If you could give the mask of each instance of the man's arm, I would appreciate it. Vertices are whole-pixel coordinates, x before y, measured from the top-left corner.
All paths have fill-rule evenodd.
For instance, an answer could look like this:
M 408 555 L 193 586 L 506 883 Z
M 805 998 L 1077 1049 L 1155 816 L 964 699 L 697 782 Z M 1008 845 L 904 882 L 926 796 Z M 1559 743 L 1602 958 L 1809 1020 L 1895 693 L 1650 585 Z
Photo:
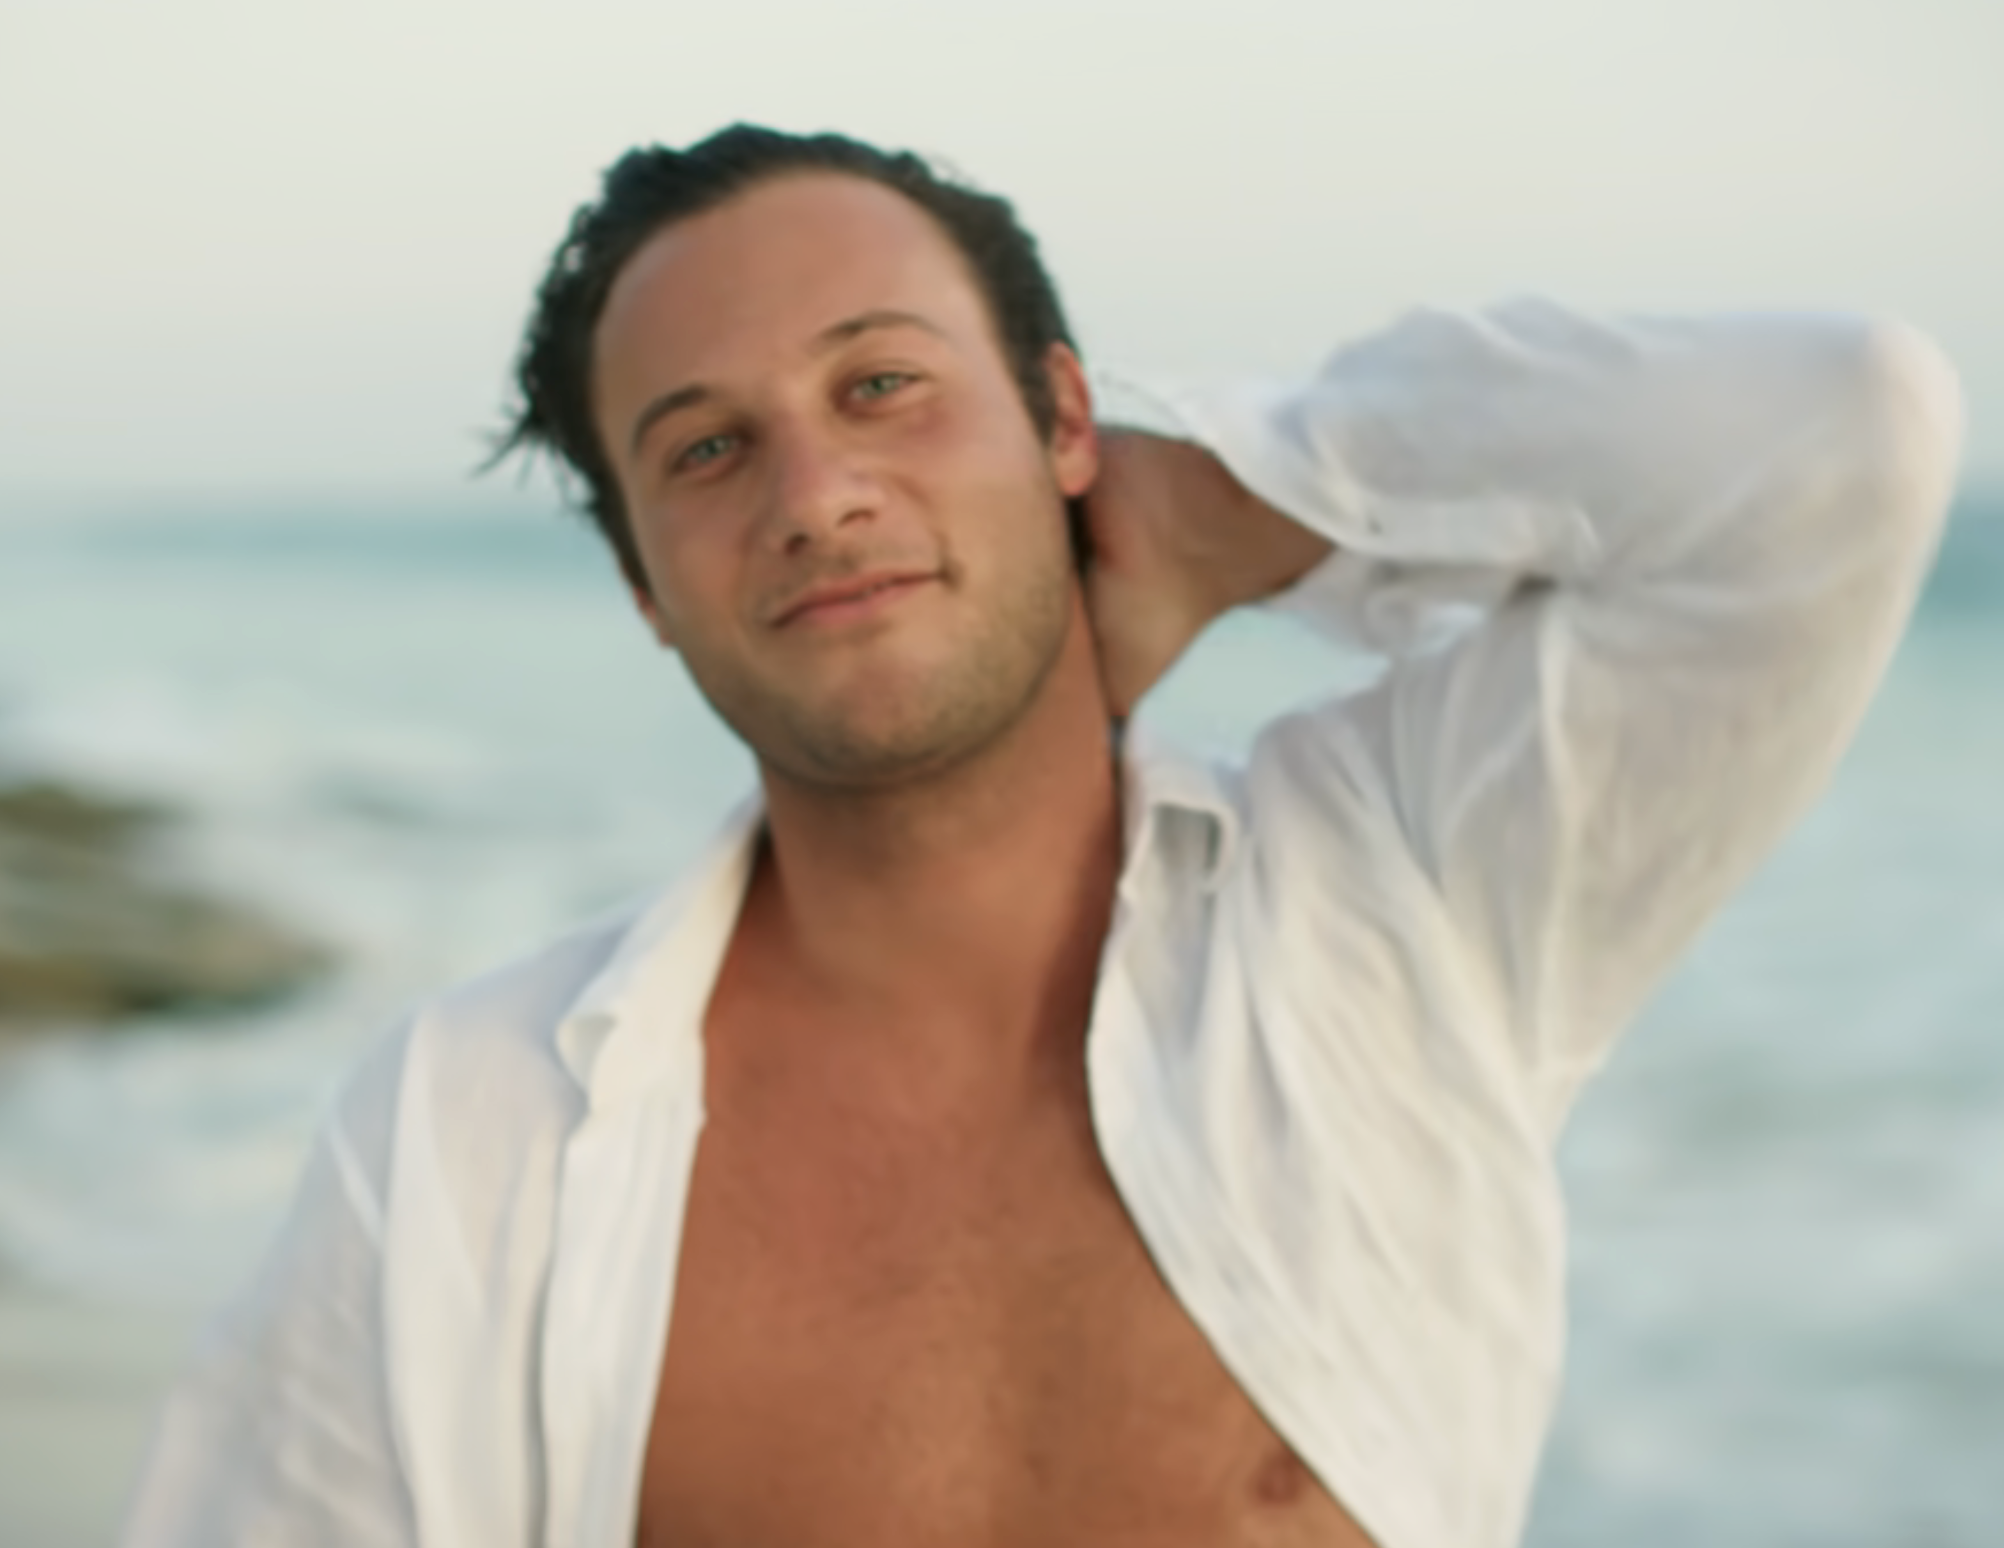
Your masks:
M 1395 831 L 1423 887 L 1508 1002 L 1515 1054 L 1560 1099 L 1600 1054 L 1666 964 L 1822 785 L 1880 676 L 1924 575 L 1950 484 L 1960 413 L 1952 376 L 1933 348 L 1908 331 L 1813 315 L 1601 322 L 1539 303 L 1469 316 L 1426 312 L 1337 355 L 1307 387 L 1180 395 L 1165 403 L 1197 448 L 1113 439 L 1108 477 L 1088 503 L 1104 552 L 1093 598 L 1111 694 L 1129 704 L 1217 610 L 1311 573 L 1284 599 L 1337 632 L 1395 656 L 1393 670 L 1369 693 L 1270 726 L 1253 752 L 1245 789 L 1267 895 L 1299 899 L 1350 885 L 1312 840 L 1315 825 Z M 1481 610 L 1481 625 L 1440 650 L 1429 628 L 1451 604 Z M 1291 542 L 1273 524 L 1284 511 L 1304 537 Z
M 1147 432 L 1114 428 L 1100 435 L 1100 469 L 1087 502 L 1094 556 L 1085 579 L 1109 709 L 1121 721 L 1212 621 L 1235 607 L 1267 599 L 1291 585 L 1331 552 L 1331 541 L 1316 530 L 1284 515 L 1246 488 L 1207 448 L 1190 442 Z

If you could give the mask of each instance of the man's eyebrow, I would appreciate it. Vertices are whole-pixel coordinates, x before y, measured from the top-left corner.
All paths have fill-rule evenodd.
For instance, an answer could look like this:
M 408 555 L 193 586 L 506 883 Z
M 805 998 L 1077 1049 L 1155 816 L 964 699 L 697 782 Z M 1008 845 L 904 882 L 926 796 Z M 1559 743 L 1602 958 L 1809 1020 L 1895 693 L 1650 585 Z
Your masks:
M 920 314 L 894 309 L 873 309 L 842 320 L 830 326 L 817 335 L 813 347 L 817 353 L 848 342 L 861 335 L 874 330 L 899 327 L 915 327 L 944 339 L 947 335 L 938 325 Z
M 816 335 L 810 347 L 812 353 L 825 353 L 871 331 L 902 327 L 915 327 L 943 339 L 948 336 L 937 324 L 919 314 L 895 309 L 873 309 L 836 322 Z M 703 403 L 714 396 L 711 389 L 701 384 L 691 384 L 666 392 L 649 401 L 636 416 L 629 438 L 629 452 L 636 455 L 647 432 L 662 419 L 682 410 Z
M 697 384 L 674 389 L 649 401 L 636 416 L 630 436 L 629 454 L 637 453 L 646 434 L 658 421 L 674 413 L 705 401 L 712 396 L 711 390 L 703 385 Z

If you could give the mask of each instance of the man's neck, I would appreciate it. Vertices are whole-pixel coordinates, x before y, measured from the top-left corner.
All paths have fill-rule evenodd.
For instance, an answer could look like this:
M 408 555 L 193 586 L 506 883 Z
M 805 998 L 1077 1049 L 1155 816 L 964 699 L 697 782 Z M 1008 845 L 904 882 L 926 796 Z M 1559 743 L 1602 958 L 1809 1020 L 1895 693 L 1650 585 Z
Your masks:
M 861 793 L 816 791 L 767 776 L 768 831 L 740 928 L 756 928 L 785 968 L 841 1021 L 883 1028 L 887 1036 L 975 1042 L 989 1049 L 1084 1025 L 1121 861 L 1119 777 L 1089 641 L 1081 618 L 1035 705 L 997 742 L 945 775 L 893 791 Z

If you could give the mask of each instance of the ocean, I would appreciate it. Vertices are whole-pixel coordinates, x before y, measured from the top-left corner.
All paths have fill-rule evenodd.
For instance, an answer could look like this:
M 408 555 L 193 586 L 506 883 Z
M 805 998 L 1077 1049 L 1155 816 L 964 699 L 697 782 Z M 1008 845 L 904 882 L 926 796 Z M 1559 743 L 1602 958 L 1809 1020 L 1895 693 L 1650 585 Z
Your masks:
M 347 1065 L 416 998 L 657 885 L 687 860 L 751 780 L 750 764 L 640 625 L 595 539 L 578 524 L 523 505 L 230 505 L 54 511 L 23 501 L 0 513 L 0 775 L 42 774 L 172 805 L 189 816 L 169 841 L 179 870 L 337 946 L 342 969 L 299 998 L 251 1016 L 163 1017 L 33 1044 L 0 1058 L 0 1276 L 114 1317 L 210 1308 L 246 1270 L 275 1223 L 314 1125 Z M 1563 1145 L 1573 1222 L 1571 1363 L 1528 1540 L 1533 1547 L 1974 1548 L 2004 1543 L 2004 503 L 1965 499 L 1890 681 L 1828 795 L 1707 933 L 1585 1097 Z M 1183 665 L 1146 713 L 1165 736 L 1228 756 L 1273 712 L 1369 674 L 1283 620 L 1229 619 Z

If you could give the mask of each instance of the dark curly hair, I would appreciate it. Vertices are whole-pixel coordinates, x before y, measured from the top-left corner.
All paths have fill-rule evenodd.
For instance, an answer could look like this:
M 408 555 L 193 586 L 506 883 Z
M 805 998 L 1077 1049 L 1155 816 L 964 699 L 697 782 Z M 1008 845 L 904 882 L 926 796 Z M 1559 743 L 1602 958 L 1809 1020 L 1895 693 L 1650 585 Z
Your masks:
M 542 453 L 583 482 L 583 510 L 606 537 L 630 582 L 645 588 L 645 579 L 609 460 L 597 434 L 592 402 L 593 334 L 617 276 L 643 245 L 667 226 L 716 206 L 762 181 L 789 173 L 820 171 L 863 177 L 904 195 L 933 218 L 963 256 L 992 315 L 1003 352 L 1032 421 L 1042 436 L 1052 431 L 1055 407 L 1045 360 L 1052 343 L 1074 344 L 1059 299 L 1032 239 L 1007 201 L 952 180 L 912 153 L 889 152 L 832 132 L 803 136 L 738 123 L 683 151 L 657 146 L 629 150 L 604 174 L 599 199 L 577 209 L 540 285 L 513 370 L 518 399 L 494 450 L 493 463 L 517 452 Z

